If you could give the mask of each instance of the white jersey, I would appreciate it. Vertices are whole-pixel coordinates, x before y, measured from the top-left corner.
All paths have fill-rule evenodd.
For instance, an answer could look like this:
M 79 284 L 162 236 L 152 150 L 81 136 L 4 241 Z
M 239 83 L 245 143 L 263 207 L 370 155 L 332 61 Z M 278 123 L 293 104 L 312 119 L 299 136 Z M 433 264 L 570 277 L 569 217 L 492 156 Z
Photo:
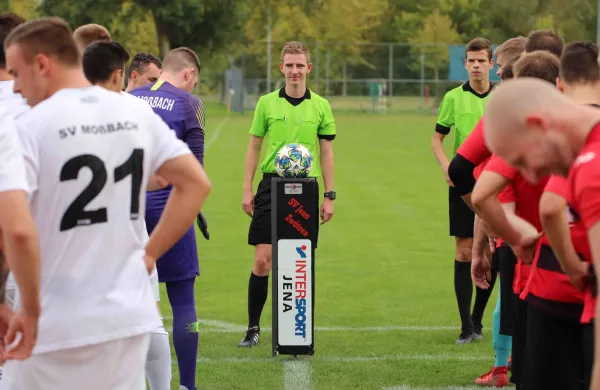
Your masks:
M 21 94 L 17 94 L 13 92 L 14 80 L 8 80 L 4 81 L 0 81 L 0 109 L 5 109 L 11 114 L 14 119 L 18 117 L 30 109 L 30 106 L 26 104 L 26 99 L 23 98 Z
M 125 99 L 129 101 L 133 104 L 147 104 L 146 102 L 126 92 L 122 91 L 120 93 Z M 146 224 L 145 223 L 145 219 L 143 219 L 144 233 L 143 242 L 144 244 L 149 240 L 149 236 L 147 232 Z M 158 277 L 155 275 L 156 271 L 157 273 L 156 268 L 152 275 L 150 275 L 151 281 L 154 276 Z M 144 110 L 146 109 L 141 109 Z
M 134 104 L 119 94 L 96 86 L 87 88 L 63 89 L 34 107 L 17 121 L 18 132 L 22 142 L 33 214 L 40 237 L 41 259 L 41 313 L 37 343 L 34 354 L 99 343 L 149 332 L 161 324 L 152 295 L 146 269 L 142 260 L 144 253 L 144 235 L 145 189 L 149 178 L 165 161 L 190 153 L 187 147 L 150 108 Z
M 0 109 L 6 110 L 13 119 L 18 117 L 30 109 L 22 95 L 13 92 L 14 80 L 7 80 L 5 81 L 0 81 Z M 6 282 L 6 287 L 9 292 L 14 297 L 16 293 L 16 282 L 11 271 Z
M 25 166 L 15 124 L 12 118 L 12 113 L 0 107 L 0 192 L 19 190 L 26 191 L 28 188 L 25 171 Z

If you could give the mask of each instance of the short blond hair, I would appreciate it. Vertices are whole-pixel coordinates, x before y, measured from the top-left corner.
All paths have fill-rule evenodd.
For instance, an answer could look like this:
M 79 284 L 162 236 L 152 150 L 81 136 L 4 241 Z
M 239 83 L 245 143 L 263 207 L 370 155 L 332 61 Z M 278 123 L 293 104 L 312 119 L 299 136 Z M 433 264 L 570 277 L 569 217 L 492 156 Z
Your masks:
M 297 41 L 290 41 L 285 44 L 282 50 L 281 55 L 281 62 L 283 62 L 284 54 L 304 54 L 306 58 L 308 63 L 310 63 L 310 54 L 308 48 L 304 43 Z
M 111 35 L 105 27 L 98 24 L 88 24 L 78 27 L 73 33 L 73 37 L 80 47 L 85 48 L 90 44 L 97 41 L 111 41 L 112 39 Z
M 509 39 L 497 47 L 494 52 L 494 56 L 497 57 L 501 55 L 504 56 L 505 63 L 512 60 L 517 57 L 525 51 L 525 47 L 527 42 L 527 38 L 523 36 L 520 36 Z

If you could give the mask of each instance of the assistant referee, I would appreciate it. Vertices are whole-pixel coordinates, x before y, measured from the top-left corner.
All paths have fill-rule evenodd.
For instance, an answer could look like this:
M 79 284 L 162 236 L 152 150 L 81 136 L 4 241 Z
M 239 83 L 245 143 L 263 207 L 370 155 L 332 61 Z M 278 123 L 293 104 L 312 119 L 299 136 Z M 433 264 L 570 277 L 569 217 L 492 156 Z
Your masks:
M 260 317 L 268 295 L 268 279 L 272 264 L 271 227 L 271 179 L 277 176 L 274 163 L 275 157 L 280 148 L 289 143 L 299 143 L 306 147 L 312 155 L 314 167 L 310 173 L 309 177 L 319 177 L 322 171 L 325 190 L 323 202 L 320 211 L 322 223 L 328 222 L 332 218 L 334 211 L 333 201 L 337 198 L 334 189 L 334 159 L 332 143 L 336 135 L 336 127 L 331 108 L 327 100 L 317 95 L 306 87 L 306 78 L 312 67 L 307 46 L 301 42 L 294 41 L 284 44 L 281 55 L 280 69 L 284 76 L 286 83 L 284 87 L 261 97 L 257 105 L 250 133 L 250 141 L 246 156 L 242 208 L 251 218 L 247 244 L 255 246 L 254 266 L 249 280 L 248 297 L 248 330 L 239 344 L 240 347 L 253 347 L 258 343 L 260 336 Z M 267 153 L 260 166 L 263 176 L 255 196 L 252 188 L 253 180 L 258 165 L 262 142 L 267 137 Z

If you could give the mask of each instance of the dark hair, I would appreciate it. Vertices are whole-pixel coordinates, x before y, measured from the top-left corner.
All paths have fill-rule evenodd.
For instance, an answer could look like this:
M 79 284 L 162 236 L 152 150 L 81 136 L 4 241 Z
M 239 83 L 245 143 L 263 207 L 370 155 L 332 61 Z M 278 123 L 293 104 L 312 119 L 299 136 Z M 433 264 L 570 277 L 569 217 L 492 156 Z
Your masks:
M 559 58 L 561 57 L 564 47 L 564 40 L 557 34 L 551 30 L 538 30 L 529 34 L 525 47 L 525 51 L 528 53 L 536 51 L 547 51 L 553 54 Z
M 4 12 L 0 14 L 0 44 L 2 47 L 0 51 L 0 68 L 4 68 L 6 65 L 6 61 L 4 48 L 3 44 L 5 40 L 12 30 L 21 24 L 26 22 L 24 18 L 13 12 Z
M 492 44 L 487 38 L 478 37 L 473 39 L 468 43 L 466 47 L 465 58 L 466 58 L 468 52 L 472 52 L 477 51 L 486 50 L 488 54 L 488 59 L 491 60 L 492 58 Z
M 83 54 L 83 68 L 86 78 L 93 84 L 106 81 L 109 79 L 114 71 L 119 69 L 124 70 L 125 64 L 129 59 L 129 55 L 124 47 L 119 43 L 112 41 L 108 42 L 102 41 L 98 41 L 89 45 L 85 50 Z
M 196 53 L 192 50 L 186 47 L 180 47 L 170 51 L 165 57 L 163 61 L 163 69 L 167 71 L 171 71 L 176 72 L 180 71 L 185 68 L 195 67 L 198 73 L 200 72 L 200 61 Z
M 546 51 L 535 51 L 530 53 L 526 53 L 520 56 L 519 60 L 513 65 L 513 71 L 516 77 L 532 77 L 544 80 L 556 86 L 556 80 L 559 75 L 560 63 L 558 57 Z
M 597 61 L 599 51 L 598 47 L 595 43 L 589 42 L 578 41 L 571 43 L 565 47 L 560 62 L 560 78 L 567 83 L 585 83 L 590 82 L 592 83 L 600 81 L 600 68 Z
M 20 45 L 25 47 L 24 53 L 26 61 L 31 62 L 37 54 L 43 54 L 53 57 L 64 65 L 71 66 L 78 66 L 80 63 L 79 53 L 70 28 L 68 24 L 62 19 L 58 17 L 42 17 L 22 24 L 13 29 L 4 42 L 4 47 L 6 48 L 13 44 Z
M 151 64 L 157 65 L 157 68 L 162 69 L 162 61 L 157 57 L 152 54 L 148 53 L 141 52 L 136 54 L 133 58 L 129 66 L 128 71 L 128 77 L 134 71 L 141 73 Z

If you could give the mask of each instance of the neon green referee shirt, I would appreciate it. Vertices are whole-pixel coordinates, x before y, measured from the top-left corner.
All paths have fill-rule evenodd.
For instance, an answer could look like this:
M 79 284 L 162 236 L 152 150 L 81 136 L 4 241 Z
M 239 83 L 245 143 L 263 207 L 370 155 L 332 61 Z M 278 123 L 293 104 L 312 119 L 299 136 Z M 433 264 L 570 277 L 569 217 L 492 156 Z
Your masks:
M 279 90 L 270 93 L 261 97 L 257 104 L 251 129 L 249 133 L 259 137 L 266 137 L 267 147 L 266 155 L 260 165 L 262 173 L 276 173 L 274 161 L 277 153 L 284 145 L 291 143 L 299 143 L 306 147 L 312 155 L 314 165 L 308 177 L 319 177 L 321 173 L 318 149 L 319 139 L 333 140 L 336 135 L 336 126 L 329 102 L 324 98 L 312 92 L 307 88 L 304 96 L 300 98 L 293 98 L 287 95 L 284 87 Z
M 455 155 L 458 148 L 470 134 L 479 120 L 483 115 L 484 110 L 487 99 L 493 88 L 491 83 L 488 91 L 483 94 L 480 94 L 471 88 L 469 82 L 447 92 L 442 101 L 439 108 L 438 119 L 436 126 L 436 132 L 446 135 L 449 134 L 451 127 L 454 126 L 455 130 L 455 137 L 453 155 Z

